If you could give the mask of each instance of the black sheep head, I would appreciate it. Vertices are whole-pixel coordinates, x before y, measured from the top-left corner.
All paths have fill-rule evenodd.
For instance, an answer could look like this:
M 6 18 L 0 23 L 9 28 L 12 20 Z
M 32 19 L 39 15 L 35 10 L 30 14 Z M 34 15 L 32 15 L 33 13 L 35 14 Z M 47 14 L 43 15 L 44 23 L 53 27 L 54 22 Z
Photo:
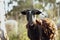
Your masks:
M 24 16 L 25 14 L 27 18 L 27 21 L 31 24 L 33 20 L 35 17 L 35 15 L 37 15 L 41 14 L 41 11 L 34 9 L 32 10 L 25 10 L 21 12 Z

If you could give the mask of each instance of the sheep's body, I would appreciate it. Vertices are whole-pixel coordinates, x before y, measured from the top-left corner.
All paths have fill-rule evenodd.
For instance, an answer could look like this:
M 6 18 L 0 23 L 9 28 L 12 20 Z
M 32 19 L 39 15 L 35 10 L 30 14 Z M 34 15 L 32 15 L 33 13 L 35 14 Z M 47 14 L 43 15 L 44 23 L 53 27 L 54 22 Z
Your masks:
M 33 25 L 29 25 L 29 22 L 27 25 L 28 36 L 30 39 L 31 40 L 57 40 L 57 34 L 58 36 L 57 28 L 54 22 L 51 20 L 47 18 L 43 19 L 37 20 L 36 21 L 31 24 Z
M 57 40 L 56 35 L 57 37 L 57 28 L 54 22 L 51 20 L 47 18 L 44 19 L 44 17 L 46 17 L 41 11 L 34 9 L 36 10 L 25 10 L 21 12 L 23 15 L 26 15 L 28 23 L 27 26 L 28 36 L 30 39 L 31 40 Z M 38 14 L 42 14 L 43 18 L 39 20 L 35 20 L 34 17 L 35 19 L 35 15 L 40 15 Z M 34 19 L 34 20 L 33 21 L 33 19 Z

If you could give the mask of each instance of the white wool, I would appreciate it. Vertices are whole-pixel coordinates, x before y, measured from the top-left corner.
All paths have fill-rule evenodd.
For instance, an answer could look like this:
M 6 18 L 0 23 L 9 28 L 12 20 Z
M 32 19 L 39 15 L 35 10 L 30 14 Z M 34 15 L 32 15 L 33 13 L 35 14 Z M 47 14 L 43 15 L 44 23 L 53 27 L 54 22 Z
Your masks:
M 14 20 L 8 20 L 4 23 L 7 25 L 11 25 L 7 27 L 11 27 L 16 33 L 17 35 L 18 27 L 18 22 Z

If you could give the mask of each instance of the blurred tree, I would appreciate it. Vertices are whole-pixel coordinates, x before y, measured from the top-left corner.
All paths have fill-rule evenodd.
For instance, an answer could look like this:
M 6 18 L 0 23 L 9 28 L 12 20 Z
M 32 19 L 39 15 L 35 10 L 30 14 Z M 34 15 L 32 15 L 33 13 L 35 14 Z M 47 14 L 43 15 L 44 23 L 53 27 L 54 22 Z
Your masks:
M 52 5 L 53 7 L 52 9 L 53 13 L 53 17 L 52 18 L 56 16 L 57 11 L 56 4 L 56 0 L 38 0 L 43 3 L 43 6 L 45 3 L 44 9 L 49 3 L 51 7 Z M 44 10 L 46 10 L 45 8 Z M 49 10 L 51 10 L 50 8 Z
M 13 9 L 10 11 L 9 11 L 7 15 L 9 14 L 12 18 L 12 19 L 16 19 L 20 18 L 20 14 L 19 16 L 20 12 L 21 11 L 25 9 L 33 9 L 32 1 L 30 0 L 21 0 L 17 1 L 17 0 L 12 0 L 15 1 L 16 1 L 18 2 L 18 6 L 13 6 Z M 11 1 L 9 4 L 11 4 L 13 2 Z

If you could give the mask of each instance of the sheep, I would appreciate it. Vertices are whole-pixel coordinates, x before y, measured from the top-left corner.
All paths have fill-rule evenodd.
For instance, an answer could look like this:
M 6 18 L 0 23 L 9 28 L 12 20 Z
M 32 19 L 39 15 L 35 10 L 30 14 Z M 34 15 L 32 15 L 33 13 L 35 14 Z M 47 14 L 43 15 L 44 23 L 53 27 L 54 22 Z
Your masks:
M 29 39 L 32 40 L 57 40 L 56 35 L 57 37 L 57 33 L 58 34 L 56 25 L 53 21 L 48 18 L 42 19 L 37 19 L 33 18 L 36 16 L 33 16 L 37 14 L 38 15 L 43 13 L 38 10 L 32 9 L 34 10 L 25 10 L 21 12 L 22 14 L 27 16 L 27 20 L 28 22 L 26 26 Z
M 18 33 L 17 34 L 18 30 L 18 22 L 15 20 L 6 20 L 5 23 L 6 28 L 7 32 L 9 35 L 9 36 L 14 35 L 17 35 Z M 12 35 L 10 35 L 10 34 L 11 34 Z

